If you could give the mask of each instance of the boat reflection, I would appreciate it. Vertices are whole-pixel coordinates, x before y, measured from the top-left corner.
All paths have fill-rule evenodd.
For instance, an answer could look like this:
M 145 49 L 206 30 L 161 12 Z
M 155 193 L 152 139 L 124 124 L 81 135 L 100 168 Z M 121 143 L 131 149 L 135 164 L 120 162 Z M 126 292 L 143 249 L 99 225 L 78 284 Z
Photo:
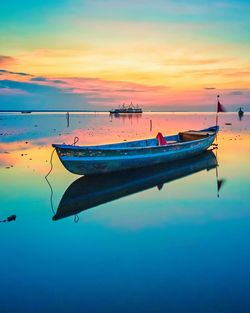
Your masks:
M 212 151 L 207 151 L 197 157 L 166 164 L 133 170 L 92 176 L 83 176 L 72 183 L 65 192 L 60 202 L 56 213 L 53 218 L 53 220 L 57 220 L 77 214 L 83 211 L 116 199 L 145 190 L 157 186 L 160 191 L 164 184 L 172 181 L 195 173 L 206 169 L 209 170 L 218 166 L 216 157 Z
M 142 118 L 142 113 L 125 113 L 119 114 L 121 113 L 117 113 L 113 114 L 110 114 L 110 120 L 112 121 L 113 118 L 122 120 L 124 123 L 127 119 L 128 120 L 132 122 L 133 120 L 137 120 L 137 121 Z

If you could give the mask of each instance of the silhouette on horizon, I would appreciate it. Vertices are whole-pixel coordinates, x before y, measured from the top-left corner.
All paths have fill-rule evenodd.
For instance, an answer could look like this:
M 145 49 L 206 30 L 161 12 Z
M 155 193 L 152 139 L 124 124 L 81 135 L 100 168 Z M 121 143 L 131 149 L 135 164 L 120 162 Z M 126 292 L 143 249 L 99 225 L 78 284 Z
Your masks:
M 242 108 L 240 107 L 238 111 L 238 116 L 241 121 L 244 115 L 244 112 Z

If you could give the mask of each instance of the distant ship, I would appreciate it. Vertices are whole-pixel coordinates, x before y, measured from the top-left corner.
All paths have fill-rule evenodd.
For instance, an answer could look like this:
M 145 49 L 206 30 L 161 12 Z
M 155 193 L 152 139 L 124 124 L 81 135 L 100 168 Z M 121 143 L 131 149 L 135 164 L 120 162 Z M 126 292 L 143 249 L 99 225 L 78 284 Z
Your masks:
M 240 120 L 241 120 L 244 114 L 244 112 L 241 107 L 240 107 L 238 111 L 238 115 Z
M 143 113 L 142 108 L 139 107 L 138 104 L 135 106 L 134 106 L 131 101 L 131 104 L 127 106 L 127 105 L 124 104 L 118 108 L 110 111 L 109 110 L 110 114 L 119 114 L 126 113 L 124 114 L 139 113 Z

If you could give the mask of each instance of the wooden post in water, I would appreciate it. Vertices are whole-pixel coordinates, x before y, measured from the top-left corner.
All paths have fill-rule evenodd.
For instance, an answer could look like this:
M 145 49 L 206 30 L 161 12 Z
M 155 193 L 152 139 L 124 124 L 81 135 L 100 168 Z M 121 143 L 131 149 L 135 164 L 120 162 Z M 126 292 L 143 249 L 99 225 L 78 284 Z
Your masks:
M 67 127 L 69 127 L 69 112 L 67 112 L 66 115 L 67 123 Z
M 150 120 L 150 133 L 152 130 L 152 120 Z

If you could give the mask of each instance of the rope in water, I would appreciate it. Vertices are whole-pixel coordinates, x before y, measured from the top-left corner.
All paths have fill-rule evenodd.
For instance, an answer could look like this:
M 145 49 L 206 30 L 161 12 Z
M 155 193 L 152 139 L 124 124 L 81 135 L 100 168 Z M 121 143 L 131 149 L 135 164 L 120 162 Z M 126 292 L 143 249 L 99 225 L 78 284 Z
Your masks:
M 54 152 L 57 150 L 54 148 L 51 154 L 50 161 L 50 165 L 51 167 L 48 173 L 46 174 L 45 178 L 47 181 L 47 178 L 50 174 L 53 168 L 53 161 L 52 163 L 53 159 Z
M 75 136 L 74 139 L 72 146 L 73 144 L 73 146 L 79 141 L 79 137 Z M 78 223 L 79 219 L 79 217 L 80 216 L 76 215 L 74 217 L 74 222 L 77 223 Z
M 79 216 L 76 214 L 74 217 L 74 222 L 77 223 L 78 223 L 79 219 Z
M 53 189 L 48 179 L 48 177 L 52 171 L 53 169 L 53 156 L 56 150 L 56 148 L 54 148 L 51 154 L 50 159 L 50 169 L 48 173 L 46 174 L 45 178 L 49 186 L 51 192 L 50 197 L 50 202 L 52 211 L 55 216 L 55 212 L 53 204 Z M 79 137 L 75 136 L 72 145 L 73 146 L 79 141 Z M 76 224 L 79 220 L 79 218 L 76 214 L 75 219 Z
M 53 167 L 53 158 L 54 152 L 57 150 L 54 148 L 51 154 L 50 161 L 50 166 L 51 166 L 49 171 L 45 177 L 46 180 L 49 186 L 51 192 L 50 195 L 50 202 L 52 211 L 55 216 L 55 213 L 53 205 L 53 189 L 48 179 L 48 177 L 52 171 Z
M 53 158 L 54 152 L 57 150 L 54 148 L 51 154 L 50 161 L 50 165 L 51 167 L 48 173 L 46 174 L 45 179 L 49 176 L 53 169 Z M 79 137 L 75 136 L 72 145 L 73 146 L 79 141 Z

